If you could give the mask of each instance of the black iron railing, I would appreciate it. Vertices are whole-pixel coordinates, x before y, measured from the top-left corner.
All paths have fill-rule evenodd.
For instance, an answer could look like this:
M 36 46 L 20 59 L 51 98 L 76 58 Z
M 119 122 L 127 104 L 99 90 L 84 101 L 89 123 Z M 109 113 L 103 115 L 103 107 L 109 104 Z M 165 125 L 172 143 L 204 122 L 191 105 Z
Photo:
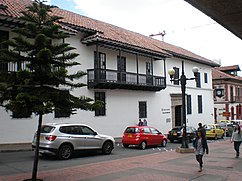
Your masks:
M 110 89 L 119 88 L 128 89 L 145 90 L 158 91 L 162 89 L 166 88 L 166 81 L 165 77 L 148 75 L 144 74 L 139 74 L 128 72 L 120 72 L 116 70 L 104 69 L 89 69 L 88 71 L 87 69 L 88 75 L 88 84 L 89 88 L 108 88 L 106 89 L 112 88 Z
M 242 96 L 234 96 L 232 101 L 235 102 L 242 102 Z

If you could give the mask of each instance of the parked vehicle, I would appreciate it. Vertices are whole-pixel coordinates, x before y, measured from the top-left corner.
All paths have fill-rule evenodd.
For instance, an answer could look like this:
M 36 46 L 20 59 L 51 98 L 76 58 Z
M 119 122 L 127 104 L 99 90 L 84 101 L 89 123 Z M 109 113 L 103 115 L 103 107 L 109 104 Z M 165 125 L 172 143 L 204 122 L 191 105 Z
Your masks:
M 170 142 L 174 143 L 172 142 L 177 141 L 181 142 L 183 137 L 183 132 L 184 126 L 179 126 L 172 128 L 168 133 L 168 140 L 169 138 Z M 190 126 L 187 126 L 186 128 L 187 138 L 188 142 L 192 142 L 192 141 L 196 136 L 196 132 L 197 132 L 195 128 Z
M 123 134 L 122 141 L 122 143 L 125 148 L 129 147 L 129 145 L 135 145 L 140 146 L 141 149 L 145 149 L 147 146 L 162 145 L 160 146 L 166 147 L 168 140 L 166 136 L 164 135 L 159 131 L 156 128 L 148 126 L 130 126 L 126 128 Z
M 61 159 L 68 159 L 73 155 L 73 151 L 80 150 L 101 150 L 105 154 L 111 154 L 115 144 L 114 138 L 110 136 L 98 134 L 95 130 L 88 126 L 83 124 L 70 124 L 54 123 L 49 124 L 41 126 L 40 144 L 40 154 L 52 154 L 56 155 Z M 36 133 L 33 140 L 32 145 L 34 149 L 36 146 Z
M 234 129 L 235 125 L 231 123 L 219 123 L 220 127 L 224 130 L 224 135 L 225 133 L 226 137 L 231 137 Z
M 206 136 L 207 138 L 211 138 L 215 139 L 215 140 L 219 138 L 223 138 L 224 136 L 224 131 L 219 124 L 206 124 L 208 125 L 204 125 L 204 127 L 206 130 Z

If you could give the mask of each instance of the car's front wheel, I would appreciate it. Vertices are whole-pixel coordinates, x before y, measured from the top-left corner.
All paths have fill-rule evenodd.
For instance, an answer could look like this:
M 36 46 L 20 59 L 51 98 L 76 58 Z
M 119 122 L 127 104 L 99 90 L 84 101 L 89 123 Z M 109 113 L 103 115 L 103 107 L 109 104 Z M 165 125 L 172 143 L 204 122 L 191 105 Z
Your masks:
M 72 155 L 73 151 L 73 149 L 71 145 L 65 144 L 66 145 L 62 145 L 59 149 L 58 151 L 58 155 L 59 159 L 65 160 L 69 159 Z
M 167 141 L 165 140 L 163 140 L 161 145 L 162 147 L 166 147 L 167 143 Z
M 102 153 L 108 155 L 106 154 L 111 154 L 111 153 L 113 149 L 113 144 L 112 143 L 108 141 L 109 142 L 105 142 L 103 145 L 102 149 Z
M 140 147 L 142 150 L 146 150 L 145 149 L 147 145 L 148 144 L 144 141 L 142 141 L 140 145 Z

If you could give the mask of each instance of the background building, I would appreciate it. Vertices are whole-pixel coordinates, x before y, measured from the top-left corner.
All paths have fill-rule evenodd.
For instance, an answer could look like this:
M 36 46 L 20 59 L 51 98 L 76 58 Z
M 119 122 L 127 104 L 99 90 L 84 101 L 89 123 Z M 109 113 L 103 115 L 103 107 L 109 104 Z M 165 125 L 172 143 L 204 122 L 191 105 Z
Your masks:
M 238 71 L 240 71 L 240 69 L 238 65 L 234 65 L 232 66 L 218 67 L 214 68 L 212 72 L 213 72 L 212 76 L 213 76 L 214 98 L 214 102 L 215 106 L 214 111 L 214 116 L 215 122 L 219 120 L 241 120 L 242 118 L 242 106 L 241 108 L 242 100 L 242 77 L 238 76 Z

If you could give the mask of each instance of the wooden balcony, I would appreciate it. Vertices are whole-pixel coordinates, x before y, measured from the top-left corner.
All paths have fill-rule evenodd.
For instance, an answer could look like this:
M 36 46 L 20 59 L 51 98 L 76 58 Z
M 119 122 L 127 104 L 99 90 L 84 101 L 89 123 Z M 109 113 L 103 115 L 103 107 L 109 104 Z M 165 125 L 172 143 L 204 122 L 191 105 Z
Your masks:
M 125 89 L 134 90 L 155 91 L 159 91 L 166 88 L 166 77 L 148 75 L 144 74 L 139 74 L 128 72 L 120 72 L 116 70 L 104 69 L 89 69 L 88 71 L 87 69 L 88 81 L 88 88 L 109 89 Z
M 232 102 L 241 103 L 242 103 L 242 96 L 234 96 Z

